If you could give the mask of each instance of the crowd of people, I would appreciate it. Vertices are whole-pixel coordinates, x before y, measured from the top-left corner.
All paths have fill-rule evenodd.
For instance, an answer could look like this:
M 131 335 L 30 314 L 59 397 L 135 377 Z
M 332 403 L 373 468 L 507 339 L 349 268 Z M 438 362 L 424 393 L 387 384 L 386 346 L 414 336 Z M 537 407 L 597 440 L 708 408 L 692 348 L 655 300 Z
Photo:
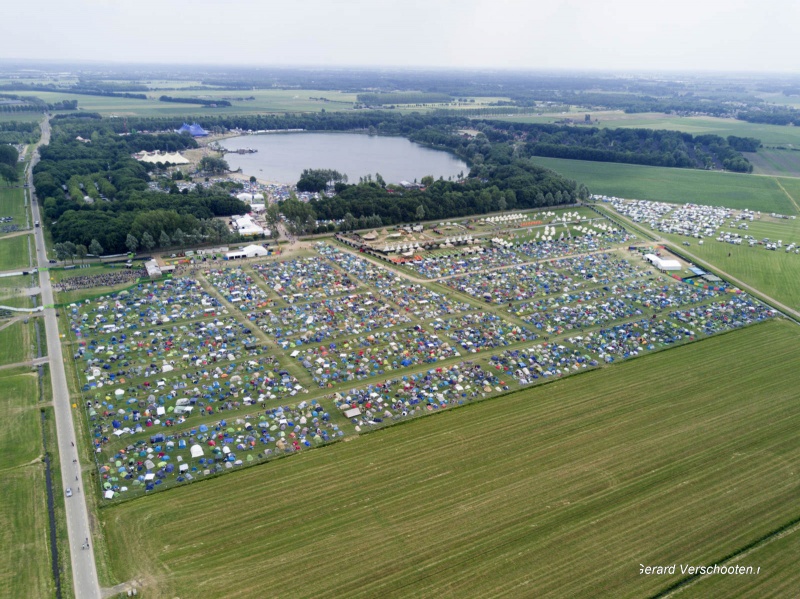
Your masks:
M 92 275 L 82 275 L 67 277 L 58 282 L 53 285 L 54 290 L 61 292 L 77 290 L 98 287 L 112 287 L 124 284 L 133 283 L 139 279 L 146 276 L 146 272 L 141 269 L 119 269 L 110 272 Z

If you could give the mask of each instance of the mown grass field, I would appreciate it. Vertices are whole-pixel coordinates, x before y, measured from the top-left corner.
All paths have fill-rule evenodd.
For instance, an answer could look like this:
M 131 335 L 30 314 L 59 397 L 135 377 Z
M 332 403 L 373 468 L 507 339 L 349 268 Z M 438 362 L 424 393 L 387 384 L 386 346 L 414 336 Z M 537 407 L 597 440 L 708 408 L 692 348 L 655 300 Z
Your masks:
M 784 181 L 769 177 L 688 169 L 681 169 L 536 157 L 532 159 L 536 164 L 549 168 L 586 185 L 592 193 L 602 194 L 634 199 L 641 199 L 680 203 L 692 202 L 700 204 L 724 206 L 738 209 L 747 208 L 764 212 L 776 212 L 784 214 L 795 214 L 799 211 L 778 183 Z
M 22 229 L 26 228 L 26 208 L 24 204 L 24 189 L 15 187 L 9 187 L 4 184 L 0 184 L 0 216 L 5 217 L 9 216 L 15 219 L 11 222 L 18 225 Z
M 23 235 L 19 236 L 6 238 L 0 238 L 0 271 L 5 270 L 21 269 L 28 268 L 29 264 L 28 243 L 28 236 Z
M 796 325 L 781 321 L 767 323 L 519 393 L 423 419 L 219 479 L 101 510 L 108 560 L 119 581 L 143 577 L 146 597 L 201 596 L 435 596 L 640 597 L 654 594 L 675 580 L 638 575 L 639 563 L 705 562 L 732 552 L 797 516 L 798 481 L 792 464 L 800 458 L 800 407 L 795 398 L 800 379 Z M 785 583 L 799 584 L 800 575 L 795 567 L 777 574 Z
M 0 329 L 0 365 L 13 364 L 32 359 L 34 350 L 35 340 L 35 335 L 33 319 L 31 317 L 26 325 L 22 320 L 14 322 L 4 328 Z
M 49 546 L 49 528 L 45 489 L 45 467 L 38 459 L 42 452 L 39 418 L 37 380 L 35 374 L 26 369 L 0 370 L 0 474 L 3 485 L 3 500 L 0 504 L 0 545 L 4 548 L 0 554 L 0 596 L 7 597 L 27 596 L 32 597 L 46 597 L 54 595 Z
M 800 526 L 794 528 L 788 533 L 766 542 L 741 558 L 731 560 L 725 564 L 760 567 L 760 571 L 757 575 L 737 576 L 714 575 L 702 577 L 681 591 L 679 597 L 690 599 L 702 599 L 710 597 L 735 597 L 741 599 L 780 599 L 797 596 L 797 579 L 785 573 L 797 570 L 797 565 L 800 561 Z
M 754 165 L 753 173 L 789 177 L 796 177 L 800 176 L 800 151 L 786 149 L 763 148 L 753 154 L 752 152 L 744 153 L 744 156 Z

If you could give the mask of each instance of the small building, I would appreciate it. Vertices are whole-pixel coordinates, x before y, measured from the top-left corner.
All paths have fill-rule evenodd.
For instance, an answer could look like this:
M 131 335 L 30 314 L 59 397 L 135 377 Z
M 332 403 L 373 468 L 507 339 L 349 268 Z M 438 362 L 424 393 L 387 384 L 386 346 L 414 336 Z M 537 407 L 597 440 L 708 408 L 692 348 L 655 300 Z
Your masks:
M 262 227 L 254 222 L 251 216 L 247 215 L 242 216 L 232 216 L 232 224 L 235 230 L 239 235 L 246 236 L 256 236 L 265 234 L 266 230 Z
M 159 279 L 162 275 L 162 270 L 155 259 L 145 262 L 145 267 L 148 277 L 152 280 Z
M 233 260 L 237 259 L 261 257 L 269 255 L 269 251 L 262 246 L 253 244 L 226 253 L 225 258 L 228 260 Z

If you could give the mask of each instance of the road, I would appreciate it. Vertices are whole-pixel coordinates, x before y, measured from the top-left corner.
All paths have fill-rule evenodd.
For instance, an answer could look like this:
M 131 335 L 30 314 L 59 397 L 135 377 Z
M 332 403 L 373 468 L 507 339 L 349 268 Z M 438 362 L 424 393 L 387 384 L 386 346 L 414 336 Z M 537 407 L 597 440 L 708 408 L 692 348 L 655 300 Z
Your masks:
M 65 498 L 66 516 L 75 597 L 82 599 L 101 599 L 101 594 L 94 556 L 94 545 L 91 538 L 89 516 L 85 497 L 86 485 L 75 477 L 81 477 L 81 467 L 66 376 L 62 354 L 56 312 L 55 308 L 45 308 L 44 313 L 45 327 L 53 393 L 53 400 L 63 489 L 53 491 L 64 493 L 67 486 L 73 489 L 72 497 Z M 52 306 L 54 302 L 49 272 L 45 269 L 48 265 L 42 228 L 34 229 L 42 302 L 44 306 Z M 41 220 L 38 202 L 34 201 L 32 170 L 39 158 L 37 149 L 33 156 L 27 177 L 30 187 L 33 221 Z M 50 132 L 49 122 L 46 118 L 42 125 L 42 137 L 38 145 L 49 144 Z M 83 548 L 88 539 L 90 546 L 87 550 Z

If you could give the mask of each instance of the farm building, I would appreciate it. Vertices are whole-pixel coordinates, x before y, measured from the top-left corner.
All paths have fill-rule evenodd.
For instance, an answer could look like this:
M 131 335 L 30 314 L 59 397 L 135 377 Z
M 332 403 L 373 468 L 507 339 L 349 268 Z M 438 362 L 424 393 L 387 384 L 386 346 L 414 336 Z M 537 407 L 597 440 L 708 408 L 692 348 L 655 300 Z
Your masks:
M 225 257 L 229 260 L 248 258 L 260 257 L 269 255 L 268 250 L 262 246 L 258 245 L 249 245 L 226 253 Z

